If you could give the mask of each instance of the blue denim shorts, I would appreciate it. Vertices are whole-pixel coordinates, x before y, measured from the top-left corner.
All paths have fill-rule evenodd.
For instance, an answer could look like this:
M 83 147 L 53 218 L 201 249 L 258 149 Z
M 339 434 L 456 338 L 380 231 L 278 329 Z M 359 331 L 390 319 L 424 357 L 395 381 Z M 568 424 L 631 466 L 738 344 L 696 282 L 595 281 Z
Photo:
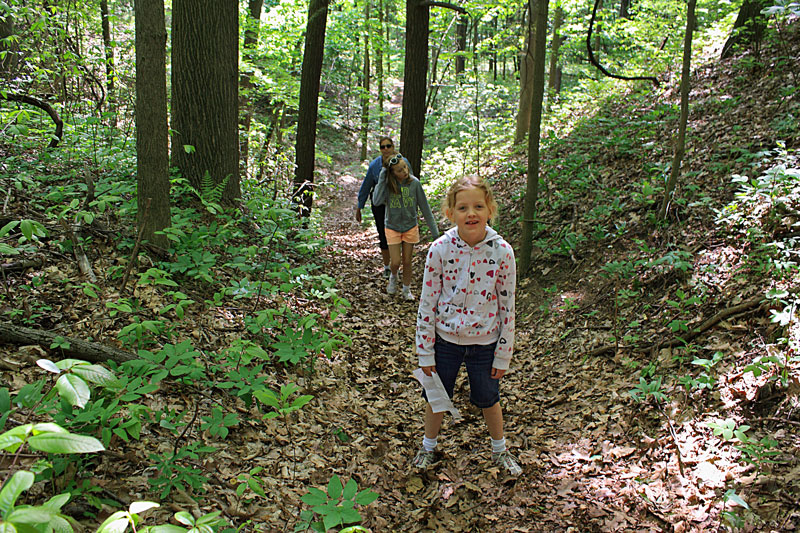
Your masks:
M 491 378 L 491 373 L 496 343 L 488 345 L 458 345 L 444 340 L 437 335 L 434 345 L 436 370 L 450 398 L 453 397 L 456 380 L 462 363 L 466 366 L 470 387 L 470 402 L 479 408 L 490 408 L 500 400 L 499 389 L 500 380 Z

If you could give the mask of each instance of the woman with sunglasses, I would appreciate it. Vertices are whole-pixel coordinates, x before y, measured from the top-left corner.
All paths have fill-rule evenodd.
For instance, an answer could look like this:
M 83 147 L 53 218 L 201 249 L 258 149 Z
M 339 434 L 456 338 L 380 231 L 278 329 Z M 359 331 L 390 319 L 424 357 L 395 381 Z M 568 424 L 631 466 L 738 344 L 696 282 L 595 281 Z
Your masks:
M 383 167 L 373 194 L 372 205 L 387 205 L 384 224 L 390 257 L 390 275 L 386 292 L 392 296 L 397 290 L 397 277 L 402 255 L 403 275 L 402 297 L 406 300 L 415 300 L 410 290 L 413 245 L 420 240 L 418 220 L 418 209 L 421 210 L 434 240 L 439 237 L 439 231 L 420 182 L 411 172 L 408 164 L 401 154 L 383 155 Z
M 392 139 L 387 136 L 381 136 L 379 142 L 381 155 L 370 162 L 367 172 L 363 180 L 359 190 L 355 212 L 355 219 L 360 224 L 362 220 L 362 215 L 361 210 L 365 207 L 367 199 L 371 197 L 378 180 L 381 171 L 383 167 L 383 155 L 393 156 L 397 153 Z M 379 240 L 379 246 L 381 253 L 384 267 L 383 274 L 387 280 L 390 276 L 390 256 L 384 228 L 385 212 L 385 205 L 376 205 L 373 201 L 371 207 L 374 218 Z

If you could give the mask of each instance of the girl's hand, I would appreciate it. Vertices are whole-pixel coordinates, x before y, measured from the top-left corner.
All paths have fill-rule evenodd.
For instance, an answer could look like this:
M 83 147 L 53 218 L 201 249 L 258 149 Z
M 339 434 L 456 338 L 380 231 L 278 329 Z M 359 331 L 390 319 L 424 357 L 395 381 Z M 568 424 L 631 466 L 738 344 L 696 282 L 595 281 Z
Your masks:
M 430 376 L 433 374 L 431 373 L 436 373 L 436 367 L 434 366 L 423 366 L 425 367 L 421 367 L 426 376 Z
M 491 378 L 499 380 L 503 377 L 507 370 L 503 369 L 494 368 L 494 366 L 491 370 Z

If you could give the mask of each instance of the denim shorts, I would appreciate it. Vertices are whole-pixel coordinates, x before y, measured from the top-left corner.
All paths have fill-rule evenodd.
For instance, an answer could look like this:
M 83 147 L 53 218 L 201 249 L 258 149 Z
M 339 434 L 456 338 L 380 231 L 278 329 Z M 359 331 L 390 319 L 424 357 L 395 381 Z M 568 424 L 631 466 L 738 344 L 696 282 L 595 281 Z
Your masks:
M 457 376 L 462 363 L 466 366 L 470 387 L 470 402 L 479 408 L 490 408 L 500 400 L 499 389 L 500 380 L 491 378 L 491 374 L 496 342 L 489 345 L 458 345 L 444 340 L 437 335 L 434 346 L 436 370 L 450 398 L 452 399 Z

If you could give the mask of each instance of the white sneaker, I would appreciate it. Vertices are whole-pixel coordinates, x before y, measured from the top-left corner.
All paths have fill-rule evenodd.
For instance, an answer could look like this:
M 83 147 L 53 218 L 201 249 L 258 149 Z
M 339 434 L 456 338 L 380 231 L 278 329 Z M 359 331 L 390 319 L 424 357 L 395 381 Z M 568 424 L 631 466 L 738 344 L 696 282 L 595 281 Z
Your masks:
M 391 295 L 395 294 L 397 291 L 397 277 L 393 275 L 390 275 L 389 280 L 387 287 L 387 293 Z
M 414 300 L 414 296 L 411 291 L 410 287 L 404 286 L 402 289 L 402 295 L 404 299 L 410 301 Z

